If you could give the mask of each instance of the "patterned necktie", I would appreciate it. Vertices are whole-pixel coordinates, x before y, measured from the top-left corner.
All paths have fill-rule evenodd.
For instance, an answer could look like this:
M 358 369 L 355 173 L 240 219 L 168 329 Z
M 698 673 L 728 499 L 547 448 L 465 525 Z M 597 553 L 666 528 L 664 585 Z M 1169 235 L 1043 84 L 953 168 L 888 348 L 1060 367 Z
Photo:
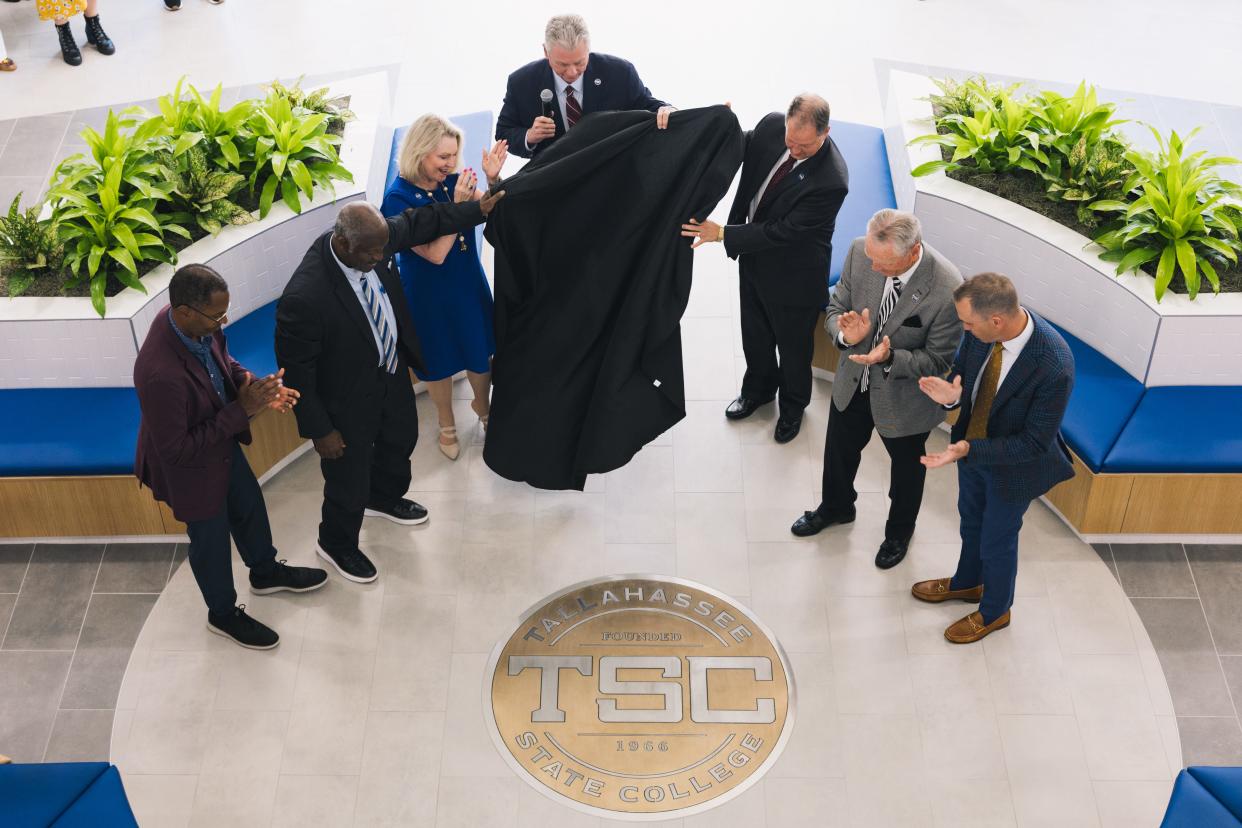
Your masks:
M 775 170 L 755 210 L 756 215 L 767 201 L 779 182 L 792 170 L 797 160 L 790 156 Z
M 901 280 L 893 278 L 886 282 L 885 291 L 878 311 L 872 348 L 877 347 L 882 339 L 882 331 L 901 294 Z M 865 368 L 860 381 L 860 391 L 866 392 L 869 387 L 869 368 Z
M 567 86 L 565 92 L 566 98 L 565 103 L 567 128 L 572 128 L 582 116 L 582 111 L 581 106 L 575 95 L 573 86 Z
M 362 292 L 368 306 L 370 318 L 375 329 L 379 334 L 382 362 L 388 373 L 393 374 L 397 372 L 397 356 L 396 339 L 388 324 L 382 309 L 382 300 L 379 292 L 374 289 L 367 274 L 361 274 L 361 280 Z
M 981 379 L 979 388 L 974 402 L 965 436 L 967 440 L 986 438 L 988 422 L 992 405 L 998 389 L 1002 363 L 1003 345 L 1000 341 L 993 345 L 990 357 Z

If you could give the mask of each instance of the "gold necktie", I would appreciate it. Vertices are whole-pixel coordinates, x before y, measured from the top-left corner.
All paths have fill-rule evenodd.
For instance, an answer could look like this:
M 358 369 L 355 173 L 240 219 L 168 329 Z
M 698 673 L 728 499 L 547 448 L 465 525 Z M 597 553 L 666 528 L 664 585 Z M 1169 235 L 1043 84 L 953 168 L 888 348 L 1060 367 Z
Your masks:
M 995 342 L 989 360 L 983 374 L 971 413 L 965 437 L 968 440 L 987 438 L 987 427 L 991 409 L 998 387 L 1002 364 L 1003 346 L 1002 342 Z

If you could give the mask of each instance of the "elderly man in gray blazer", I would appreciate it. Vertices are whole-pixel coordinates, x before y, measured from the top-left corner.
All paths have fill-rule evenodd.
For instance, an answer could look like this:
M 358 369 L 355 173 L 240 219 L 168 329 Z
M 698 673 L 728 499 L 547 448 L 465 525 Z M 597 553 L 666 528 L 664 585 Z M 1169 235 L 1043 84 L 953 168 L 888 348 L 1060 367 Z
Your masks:
M 920 222 L 913 214 L 884 208 L 870 219 L 865 237 L 853 241 L 827 311 L 825 326 L 842 353 L 835 377 L 826 438 L 821 503 L 816 510 L 804 513 L 790 529 L 798 537 L 814 535 L 830 525 L 854 521 L 857 493 L 853 485 L 863 449 L 877 430 L 891 458 L 890 508 L 883 541 L 875 560 L 876 566 L 887 570 L 905 557 L 921 503 L 926 470 L 920 462 L 930 430 L 942 422 L 946 411 L 919 390 L 919 377 L 942 375 L 948 370 L 963 332 L 953 301 L 953 290 L 963 281 L 958 270 L 939 253 L 923 243 Z

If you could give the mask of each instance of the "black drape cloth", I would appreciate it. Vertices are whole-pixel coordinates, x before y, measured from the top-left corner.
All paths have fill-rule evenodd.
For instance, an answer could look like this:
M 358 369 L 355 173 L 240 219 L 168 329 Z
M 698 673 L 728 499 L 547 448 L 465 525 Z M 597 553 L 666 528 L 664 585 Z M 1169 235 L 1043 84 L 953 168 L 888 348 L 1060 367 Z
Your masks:
M 496 354 L 493 367 L 493 398 L 483 460 L 500 476 L 547 489 L 583 489 L 587 474 L 607 472 L 625 465 L 637 451 L 685 415 L 680 323 L 690 293 L 693 253 L 679 226 L 690 216 L 704 218 L 725 194 L 743 158 L 743 137 L 736 118 L 726 106 L 675 112 L 666 131 L 658 131 L 652 112 L 618 112 L 591 114 L 503 185 L 506 195 L 491 214 L 485 235 L 495 249 L 495 308 Z

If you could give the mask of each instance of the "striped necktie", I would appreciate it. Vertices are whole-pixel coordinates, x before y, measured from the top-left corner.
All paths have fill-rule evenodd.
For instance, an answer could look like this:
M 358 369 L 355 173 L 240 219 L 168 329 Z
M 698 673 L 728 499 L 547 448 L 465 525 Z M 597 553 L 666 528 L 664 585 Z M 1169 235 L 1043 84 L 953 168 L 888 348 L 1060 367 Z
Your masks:
M 895 279 L 886 279 L 885 291 L 878 311 L 875 332 L 873 338 L 872 349 L 877 348 L 882 339 L 882 332 L 892 311 L 900 297 L 901 291 L 901 280 Z M 860 382 L 860 391 L 866 392 L 869 387 L 869 366 L 864 369 Z
M 390 329 L 382 308 L 382 300 L 380 291 L 375 290 L 370 281 L 369 274 L 361 274 L 361 281 L 362 292 L 367 304 L 371 321 L 378 334 L 382 352 L 382 363 L 390 374 L 395 374 L 397 369 L 397 351 L 395 333 Z
M 581 103 L 577 100 L 573 86 L 567 86 L 565 90 L 566 99 L 565 103 L 567 128 L 572 128 L 582 116 Z

